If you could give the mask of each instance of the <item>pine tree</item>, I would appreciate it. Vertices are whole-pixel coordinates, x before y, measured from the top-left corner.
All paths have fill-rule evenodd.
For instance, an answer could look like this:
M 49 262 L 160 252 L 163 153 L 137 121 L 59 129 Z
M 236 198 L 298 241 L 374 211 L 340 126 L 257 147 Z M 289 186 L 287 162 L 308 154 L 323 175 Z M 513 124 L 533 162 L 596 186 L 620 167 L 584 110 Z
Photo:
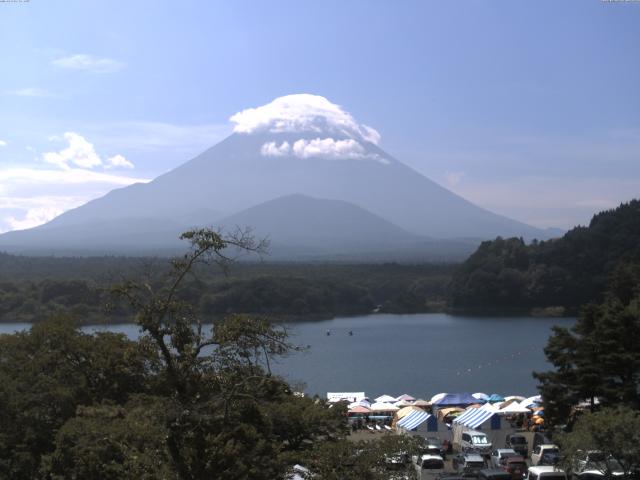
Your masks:
M 539 388 L 545 403 L 545 413 L 547 422 L 553 425 L 567 424 L 573 406 L 582 401 L 588 401 L 592 412 L 596 409 L 596 398 L 599 405 L 608 406 L 625 405 L 636 409 L 640 408 L 640 314 L 640 269 L 633 265 L 623 264 L 615 270 L 610 280 L 610 289 L 604 302 L 599 305 L 590 305 L 584 308 L 581 316 L 571 329 L 556 327 L 545 349 L 546 358 L 556 367 L 553 371 L 533 374 L 540 382 Z

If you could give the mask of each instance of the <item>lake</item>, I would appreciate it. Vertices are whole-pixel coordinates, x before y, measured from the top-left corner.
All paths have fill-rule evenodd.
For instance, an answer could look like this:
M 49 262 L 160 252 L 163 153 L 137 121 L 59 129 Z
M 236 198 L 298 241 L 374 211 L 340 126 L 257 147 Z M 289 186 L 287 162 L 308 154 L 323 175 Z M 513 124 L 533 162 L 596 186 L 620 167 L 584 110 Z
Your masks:
M 475 392 L 530 395 L 536 394 L 536 383 L 531 374 L 533 370 L 542 371 L 550 369 L 543 352 L 553 325 L 571 326 L 576 320 L 559 318 L 454 316 L 445 314 L 413 314 L 409 315 L 375 314 L 370 315 L 291 324 L 286 325 L 295 344 L 309 347 L 308 351 L 294 354 L 277 362 L 273 369 L 292 382 L 305 382 L 307 393 L 325 395 L 327 391 L 365 391 L 371 398 L 387 393 L 395 396 L 405 393 L 428 399 L 434 394 L 442 392 Z M 138 336 L 137 325 L 84 326 L 85 331 L 107 330 L 124 333 L 132 339 Z M 29 327 L 29 324 L 0 324 L 0 333 L 8 333 Z

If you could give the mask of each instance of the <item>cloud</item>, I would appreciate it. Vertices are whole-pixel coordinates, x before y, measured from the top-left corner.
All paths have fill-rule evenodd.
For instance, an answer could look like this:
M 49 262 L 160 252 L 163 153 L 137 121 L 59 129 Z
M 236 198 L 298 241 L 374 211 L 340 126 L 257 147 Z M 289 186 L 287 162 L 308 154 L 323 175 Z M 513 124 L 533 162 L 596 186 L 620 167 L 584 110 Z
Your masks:
M 35 87 L 29 87 L 25 88 L 13 90 L 9 90 L 4 92 L 5 95 L 25 97 L 49 97 L 53 96 L 50 93 L 43 89 Z
M 91 168 L 102 165 L 102 161 L 96 152 L 93 145 L 80 135 L 74 132 L 65 132 L 64 137 L 69 143 L 68 147 L 58 152 L 48 152 L 43 155 L 43 160 L 48 163 L 53 164 L 63 169 L 69 169 L 71 164 L 84 168 Z M 50 140 L 57 140 L 57 137 L 50 137 Z
M 293 145 L 292 149 L 294 154 L 300 158 L 352 159 L 363 159 L 369 157 L 362 145 L 353 139 L 341 140 L 335 140 L 332 138 L 325 138 L 323 139 L 318 138 L 311 140 L 299 139 Z
M 294 156 L 301 159 L 318 158 L 332 160 L 375 160 L 387 165 L 390 162 L 377 154 L 368 153 L 364 147 L 354 139 L 336 140 L 332 138 L 317 138 L 312 140 L 300 139 L 296 141 L 291 145 L 286 140 L 279 145 L 273 141 L 264 143 L 261 148 L 260 153 L 264 156 L 278 157 L 285 156 Z
M 264 156 L 271 156 L 273 157 L 286 156 L 291 154 L 291 150 L 290 145 L 286 140 L 279 146 L 276 145 L 276 142 L 272 141 L 273 142 L 268 142 L 262 145 L 261 150 L 261 154 Z
M 53 142 L 58 142 L 64 140 L 68 141 L 68 147 L 56 152 L 47 152 L 43 154 L 42 159 L 45 162 L 57 166 L 63 170 L 68 170 L 75 166 L 84 169 L 91 169 L 95 167 L 101 166 L 105 169 L 115 169 L 119 168 L 130 169 L 134 169 L 134 164 L 128 160 L 123 155 L 117 154 L 110 157 L 104 163 L 97 153 L 93 144 L 88 141 L 81 135 L 75 132 L 65 132 L 62 138 L 56 135 L 50 136 L 48 139 Z
M 25 209 L 23 213 L 16 216 L 10 215 L 4 218 L 4 222 L 6 225 L 6 231 L 21 230 L 32 228 L 46 223 L 70 208 L 73 208 L 82 204 L 83 202 L 74 201 L 67 203 L 56 205 L 58 199 L 49 197 L 31 199 L 31 207 Z M 0 210 L 2 209 L 1 200 L 0 198 Z M 0 228 L 0 233 L 5 229 Z
M 264 131 L 274 133 L 292 132 L 299 133 L 305 132 L 328 133 L 343 135 L 358 140 L 378 144 L 381 138 L 379 133 L 374 129 L 366 125 L 358 124 L 352 116 L 338 105 L 332 103 L 322 96 L 307 94 L 296 94 L 277 98 L 270 103 L 256 108 L 250 108 L 239 112 L 230 117 L 230 121 L 234 123 L 234 132 L 241 133 L 251 133 Z
M 150 179 L 133 177 L 103 170 L 120 169 L 131 169 L 135 166 L 121 154 L 111 155 L 103 162 L 91 142 L 76 132 L 67 132 L 61 137 L 52 135 L 48 140 L 56 142 L 66 141 L 68 146 L 58 151 L 46 152 L 33 164 L 17 166 L 9 164 L 0 169 L 0 232 L 33 227 L 45 223 L 64 212 L 104 195 L 115 187 L 122 187 L 137 183 L 147 183 Z M 32 147 L 27 147 L 29 151 L 36 152 Z M 102 171 L 95 167 L 103 167 Z
M 107 159 L 105 168 L 107 169 L 118 168 L 134 169 L 134 164 L 128 160 L 123 156 L 118 154 Z
M 8 142 L 4 141 L 5 140 L 0 140 L 0 147 L 4 147 L 8 145 Z
M 95 198 L 101 197 L 115 187 L 122 187 L 137 183 L 147 183 L 149 179 L 132 177 L 88 170 L 80 168 L 71 168 L 67 170 L 30 167 L 0 169 L 0 233 L 17 229 L 31 228 L 49 221 L 65 211 L 79 206 Z
M 125 186 L 139 182 L 146 183 L 149 179 L 129 177 L 124 175 L 120 175 L 94 171 L 80 168 L 70 168 L 65 170 L 36 168 L 22 167 L 24 168 L 7 168 L 0 171 L 0 181 L 6 189 L 7 184 L 14 186 L 23 185 L 36 187 L 43 185 L 74 185 L 99 184 L 113 186 Z
M 52 61 L 52 65 L 62 68 L 71 70 L 84 71 L 94 73 L 113 73 L 123 68 L 124 64 L 113 59 L 97 57 L 92 55 L 84 54 L 76 54 L 71 56 L 61 57 Z

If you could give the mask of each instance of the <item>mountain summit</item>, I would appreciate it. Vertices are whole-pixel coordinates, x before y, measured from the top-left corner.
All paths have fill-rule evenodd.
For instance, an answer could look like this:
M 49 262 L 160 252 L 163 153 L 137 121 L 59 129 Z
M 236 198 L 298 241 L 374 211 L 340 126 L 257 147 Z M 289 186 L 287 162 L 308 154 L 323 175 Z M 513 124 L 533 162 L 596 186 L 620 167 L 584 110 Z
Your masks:
M 277 238 L 280 245 L 290 244 L 299 247 L 301 239 L 308 238 L 299 219 L 300 210 L 291 208 L 292 201 L 305 199 L 305 205 L 319 207 L 307 199 L 343 201 L 323 205 L 323 238 L 330 243 L 330 236 L 340 240 L 345 216 L 336 214 L 334 224 L 327 212 L 348 204 L 354 224 L 368 225 L 369 231 L 358 240 L 364 248 L 380 244 L 374 225 L 380 226 L 386 249 L 394 249 L 389 232 L 398 232 L 398 242 L 407 242 L 407 237 L 436 239 L 457 238 L 492 239 L 499 235 L 546 238 L 546 232 L 483 209 L 442 187 L 394 158 L 379 147 L 381 136 L 374 128 L 359 123 L 344 109 L 321 96 L 299 94 L 281 97 L 266 105 L 241 111 L 229 118 L 234 125 L 233 134 L 188 162 L 146 184 L 138 184 L 113 191 L 102 197 L 61 215 L 45 225 L 28 230 L 11 232 L 0 236 L 0 248 L 12 251 L 37 251 L 53 253 L 80 249 L 104 253 L 132 249 L 138 252 L 151 245 L 155 248 L 175 246 L 175 230 L 198 225 L 219 225 L 221 220 L 281 197 L 289 198 L 280 218 L 273 205 L 257 210 L 269 212 L 269 217 L 260 218 L 260 230 Z M 289 236 L 269 231 L 269 223 L 282 232 L 288 232 Z M 236 217 L 256 219 L 255 214 Z M 139 226 L 149 225 L 148 233 Z

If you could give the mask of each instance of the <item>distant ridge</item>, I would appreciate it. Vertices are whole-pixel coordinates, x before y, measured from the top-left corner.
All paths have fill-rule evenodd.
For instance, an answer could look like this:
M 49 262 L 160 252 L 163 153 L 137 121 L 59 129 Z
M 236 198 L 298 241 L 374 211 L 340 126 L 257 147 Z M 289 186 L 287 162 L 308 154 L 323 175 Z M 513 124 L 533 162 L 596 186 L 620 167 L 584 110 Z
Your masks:
M 389 251 L 405 248 L 409 239 L 429 238 L 435 241 L 423 243 L 422 249 L 434 248 L 435 242 L 453 238 L 492 239 L 499 235 L 545 239 L 555 234 L 493 213 L 469 202 L 403 164 L 378 147 L 379 134 L 370 127 L 358 124 L 350 115 L 324 98 L 310 95 L 294 95 L 278 99 L 271 104 L 241 112 L 231 118 L 236 124 L 236 132 L 192 160 L 146 184 L 138 184 L 119 189 L 68 212 L 37 228 L 0 235 L 0 248 L 11 252 L 44 251 L 50 253 L 75 251 L 118 252 L 130 251 L 139 254 L 147 250 L 172 249 L 176 246 L 175 232 L 190 226 L 237 222 L 250 224 L 273 238 L 275 244 L 301 247 L 316 252 L 320 244 L 331 245 L 331 253 L 349 253 L 356 244 L 367 250 L 379 248 Z M 292 226 L 308 219 L 304 230 L 311 232 L 316 223 L 310 218 L 318 215 L 317 224 L 327 227 L 314 229 L 315 235 L 297 231 Z M 346 202 L 341 204 L 310 202 L 308 198 Z M 295 202 L 314 210 L 306 215 Z M 277 208 L 268 202 L 283 198 L 281 206 Z M 282 212 L 286 218 L 278 219 L 278 208 L 286 207 Z M 260 208 L 264 216 L 253 213 L 252 207 Z

